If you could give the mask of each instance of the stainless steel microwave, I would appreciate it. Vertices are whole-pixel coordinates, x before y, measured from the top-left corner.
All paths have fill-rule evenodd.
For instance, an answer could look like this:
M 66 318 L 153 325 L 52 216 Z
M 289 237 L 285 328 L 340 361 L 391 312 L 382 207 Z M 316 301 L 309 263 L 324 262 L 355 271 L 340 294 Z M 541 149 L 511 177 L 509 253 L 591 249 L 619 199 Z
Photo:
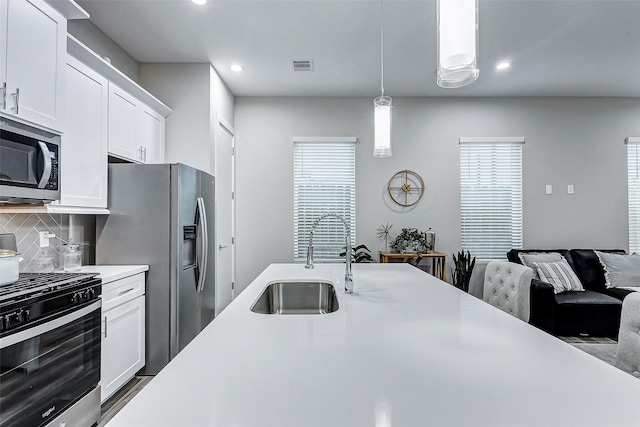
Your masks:
M 60 136 L 49 132 L 0 117 L 0 203 L 44 203 L 60 199 Z

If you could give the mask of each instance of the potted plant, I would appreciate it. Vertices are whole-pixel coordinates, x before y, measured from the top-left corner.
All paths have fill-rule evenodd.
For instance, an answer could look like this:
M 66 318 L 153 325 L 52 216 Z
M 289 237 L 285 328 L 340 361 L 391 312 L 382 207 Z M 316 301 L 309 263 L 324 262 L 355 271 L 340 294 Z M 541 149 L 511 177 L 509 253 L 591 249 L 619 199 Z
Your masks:
M 469 251 L 466 252 L 463 250 L 456 254 L 452 254 L 453 260 L 452 277 L 453 285 L 467 293 L 468 291 L 471 277 L 475 264 L 475 257 L 471 257 Z
M 373 258 L 371 257 L 370 250 L 363 244 L 351 248 L 351 253 L 352 261 L 356 263 L 373 263 Z M 341 257 L 346 257 L 346 246 L 343 251 L 338 255 Z
M 401 253 L 410 252 L 414 252 L 418 253 L 426 251 L 426 242 L 424 233 L 414 228 L 402 228 L 401 233 L 390 244 L 392 251 Z

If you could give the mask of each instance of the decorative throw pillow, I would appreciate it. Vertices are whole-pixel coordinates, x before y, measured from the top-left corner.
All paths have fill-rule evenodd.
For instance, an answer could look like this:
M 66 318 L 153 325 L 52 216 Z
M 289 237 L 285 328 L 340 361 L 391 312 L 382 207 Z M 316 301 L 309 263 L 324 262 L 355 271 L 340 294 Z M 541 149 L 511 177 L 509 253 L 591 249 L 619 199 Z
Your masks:
M 640 255 L 636 254 L 628 255 L 610 253 L 595 251 L 605 272 L 605 284 L 607 288 L 628 287 L 633 287 L 640 286 Z
M 528 267 L 532 268 L 534 274 L 532 278 L 539 279 L 535 265 L 534 267 L 534 262 L 543 262 L 543 263 L 559 261 L 563 260 L 565 258 L 558 252 L 527 252 L 529 253 L 520 252 L 518 256 L 523 264 Z
M 584 291 L 584 288 L 576 275 L 566 260 L 562 259 L 563 260 L 552 262 L 533 262 L 534 265 L 540 279 L 541 280 L 552 285 L 556 294 L 567 291 Z

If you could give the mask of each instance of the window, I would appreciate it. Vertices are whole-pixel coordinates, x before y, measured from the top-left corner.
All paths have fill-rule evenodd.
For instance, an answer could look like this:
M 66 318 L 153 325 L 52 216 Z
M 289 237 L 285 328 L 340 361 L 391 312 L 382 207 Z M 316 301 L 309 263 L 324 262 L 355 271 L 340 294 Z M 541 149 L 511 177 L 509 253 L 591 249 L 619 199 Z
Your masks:
M 636 252 L 640 252 L 640 164 L 640 138 L 636 137 L 626 138 L 627 150 L 628 178 L 628 201 L 629 223 L 629 249 L 630 253 Z
M 355 229 L 355 137 L 323 138 L 299 138 L 294 138 L 294 257 L 296 261 L 305 260 L 310 230 L 314 221 L 324 213 L 331 212 L 340 215 L 349 225 L 352 242 L 356 242 Z M 326 218 L 317 226 L 313 241 L 314 251 L 314 260 L 343 260 L 339 256 L 345 245 L 345 234 L 342 222 L 334 218 Z
M 509 249 L 522 247 L 522 148 L 525 138 L 460 138 L 461 226 L 461 248 L 468 251 L 479 259 L 505 259 Z

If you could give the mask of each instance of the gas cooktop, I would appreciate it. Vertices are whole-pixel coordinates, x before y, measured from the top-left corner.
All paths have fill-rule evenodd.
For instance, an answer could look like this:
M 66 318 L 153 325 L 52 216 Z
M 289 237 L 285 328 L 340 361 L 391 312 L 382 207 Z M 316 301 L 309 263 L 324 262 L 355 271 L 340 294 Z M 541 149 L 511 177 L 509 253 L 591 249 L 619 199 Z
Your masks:
M 4 336 L 64 315 L 69 312 L 86 306 L 100 299 L 101 291 L 101 279 L 97 278 L 98 273 L 21 273 L 17 282 L 0 287 L 0 340 Z
M 45 293 L 63 289 L 74 286 L 80 283 L 87 281 L 98 275 L 96 273 L 21 273 L 17 282 L 8 285 L 0 286 L 0 302 L 9 299 L 17 299 L 39 293 Z

